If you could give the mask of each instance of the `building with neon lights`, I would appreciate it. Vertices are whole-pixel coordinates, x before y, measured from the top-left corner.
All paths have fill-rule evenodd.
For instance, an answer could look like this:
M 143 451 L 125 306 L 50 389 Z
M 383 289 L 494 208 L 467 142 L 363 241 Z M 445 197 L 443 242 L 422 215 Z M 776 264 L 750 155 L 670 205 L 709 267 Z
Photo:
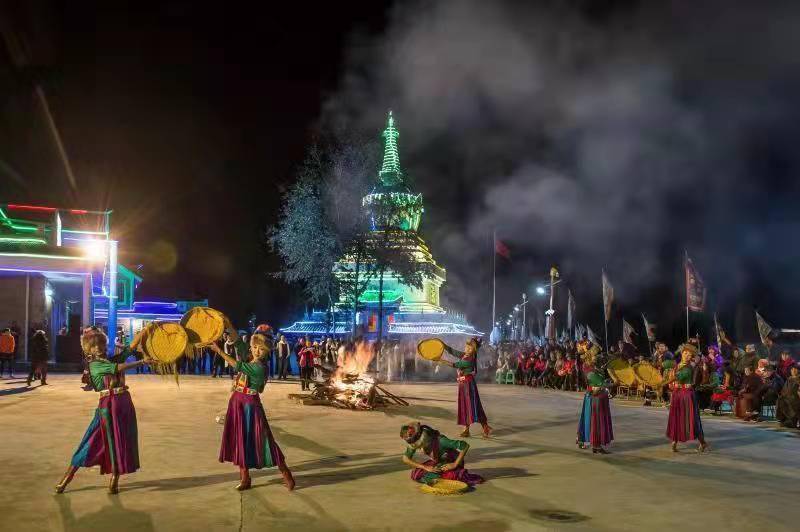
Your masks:
M 443 308 L 440 303 L 440 290 L 446 279 L 446 270 L 437 264 L 425 242 L 418 232 L 424 210 L 422 195 L 412 191 L 408 185 L 400 164 L 397 140 L 399 135 L 392 112 L 389 111 L 383 137 L 384 155 L 374 188 L 362 199 L 362 206 L 370 214 L 371 230 L 377 234 L 385 227 L 410 232 L 414 253 L 419 261 L 426 264 L 428 273 L 421 289 L 405 284 L 390 272 L 384 276 L 383 293 L 384 337 L 390 340 L 409 340 L 433 336 L 449 339 L 454 342 L 463 341 L 465 337 L 482 335 L 460 315 Z M 334 313 L 334 323 L 329 322 L 324 311 L 315 311 L 281 331 L 290 336 L 349 335 L 355 318 L 358 334 L 372 339 L 377 336 L 380 292 L 378 279 L 370 279 L 366 290 L 359 300 L 358 310 L 355 314 L 341 310 L 350 306 L 342 299 Z M 354 267 L 346 258 L 339 261 L 334 273 L 338 276 L 353 275 Z M 392 219 L 378 220 L 374 212 L 382 212 L 380 206 L 391 204 Z
M 184 312 L 193 306 L 207 305 L 207 301 L 136 301 L 136 292 L 143 278 L 117 261 L 118 243 L 111 235 L 111 211 L 96 211 L 13 204 L 0 204 L 0 327 L 6 327 L 15 322 L 21 331 L 43 327 L 51 340 L 51 362 L 80 363 L 81 353 L 78 338 L 81 328 L 91 324 L 103 326 L 114 332 L 120 326 L 128 339 L 152 320 L 178 321 Z M 16 362 L 28 362 L 26 335 L 22 334 Z M 67 328 L 68 335 L 57 335 L 63 326 Z

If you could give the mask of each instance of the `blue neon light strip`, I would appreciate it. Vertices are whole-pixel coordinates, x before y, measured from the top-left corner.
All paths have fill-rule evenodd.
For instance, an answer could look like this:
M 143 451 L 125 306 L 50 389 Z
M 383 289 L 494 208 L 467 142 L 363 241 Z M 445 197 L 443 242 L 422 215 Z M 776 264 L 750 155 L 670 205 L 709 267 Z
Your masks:
M 148 304 L 162 306 L 169 306 L 175 308 L 177 308 L 177 303 L 171 302 L 146 301 L 134 301 L 133 303 L 134 305 L 143 304 Z

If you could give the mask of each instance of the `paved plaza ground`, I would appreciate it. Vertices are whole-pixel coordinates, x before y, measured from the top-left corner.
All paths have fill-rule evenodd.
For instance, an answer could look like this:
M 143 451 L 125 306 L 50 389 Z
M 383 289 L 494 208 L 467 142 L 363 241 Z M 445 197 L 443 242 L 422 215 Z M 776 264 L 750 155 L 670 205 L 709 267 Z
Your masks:
M 748 425 L 734 420 L 703 417 L 712 452 L 700 456 L 692 445 L 673 455 L 663 435 L 668 411 L 615 401 L 612 405 L 616 437 L 612 455 L 602 456 L 577 449 L 574 443 L 580 394 L 487 384 L 479 388 L 496 436 L 488 440 L 473 436 L 467 465 L 490 481 L 462 496 L 441 497 L 421 493 L 400 458 L 404 446 L 398 430 L 407 419 L 419 419 L 455 437 L 456 386 L 452 384 L 391 384 L 388 389 L 410 400 L 412 407 L 362 413 L 298 404 L 286 395 L 300 390 L 296 383 L 271 383 L 263 395 L 273 430 L 296 476 L 297 491 L 287 492 L 277 471 L 269 470 L 254 473 L 254 489 L 243 493 L 233 490 L 239 476 L 234 466 L 217 462 L 221 428 L 214 417 L 226 409 L 230 381 L 195 376 L 182 378 L 179 386 L 158 376 L 130 376 L 128 380 L 138 414 L 142 470 L 122 479 L 118 497 L 106 494 L 106 479 L 95 470 L 81 470 L 63 496 L 52 491 L 90 420 L 98 394 L 81 390 L 78 375 L 52 375 L 49 386 L 25 390 L 23 380 L 0 380 L 0 530 L 31 532 L 41 530 L 149 531 L 290 530 L 294 532 L 362 530 L 445 531 L 569 530 L 800 530 L 800 439 L 793 432 L 778 430 L 774 424 Z

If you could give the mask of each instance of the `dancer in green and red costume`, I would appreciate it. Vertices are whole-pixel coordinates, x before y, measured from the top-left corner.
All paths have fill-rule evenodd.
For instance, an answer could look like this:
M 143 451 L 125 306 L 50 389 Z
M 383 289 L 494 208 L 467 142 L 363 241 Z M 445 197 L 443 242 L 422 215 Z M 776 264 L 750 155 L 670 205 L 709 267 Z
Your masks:
M 485 482 L 483 477 L 469 472 L 465 467 L 465 456 L 469 449 L 469 444 L 462 440 L 451 440 L 432 427 L 416 422 L 401 426 L 400 436 L 407 442 L 408 446 L 403 456 L 403 462 L 413 468 L 411 479 L 421 483 L 430 484 L 439 479 L 454 480 L 461 481 L 471 486 Z M 429 459 L 422 463 L 412 460 L 417 451 L 422 451 Z
M 64 476 L 56 487 L 56 493 L 63 493 L 79 468 L 99 465 L 101 474 L 110 474 L 109 493 L 117 494 L 119 475 L 135 472 L 139 467 L 138 434 L 136 414 L 125 380 L 125 370 L 149 362 L 147 358 L 128 363 L 115 363 L 107 359 L 108 337 L 97 327 L 88 327 L 81 336 L 81 345 L 85 356 L 88 361 L 88 372 L 91 385 L 100 395 L 99 403 L 92 420 L 82 440 L 72 458 L 71 463 Z M 125 349 L 116 358 L 124 360 L 137 349 L 142 337 L 141 333 L 132 340 L 129 348 Z
M 247 362 L 233 359 L 215 344 L 210 344 L 210 348 L 237 370 L 237 376 L 228 405 L 219 457 L 219 462 L 230 462 L 238 466 L 240 471 L 240 482 L 235 488 L 240 491 L 251 489 L 251 479 L 249 469 L 257 469 L 277 467 L 283 476 L 286 487 L 291 491 L 295 486 L 295 481 L 286 463 L 285 458 L 272 433 L 259 395 L 264 389 L 266 381 L 266 358 L 271 351 L 273 342 L 271 336 L 256 332 L 251 336 L 250 343 L 251 360 Z
M 672 392 L 670 403 L 670 408 L 666 435 L 672 442 L 672 451 L 677 452 L 678 442 L 684 442 L 697 439 L 700 444 L 697 450 L 702 453 L 708 449 L 708 445 L 705 439 L 699 412 L 698 402 L 693 389 L 693 371 L 690 363 L 692 359 L 698 352 L 695 346 L 687 343 L 680 347 L 681 361 L 674 374 L 665 381 L 665 385 L 670 385 Z
M 613 430 L 611 417 L 609 396 L 602 376 L 595 372 L 590 372 L 587 376 L 587 390 L 583 400 L 578 429 L 577 445 L 581 448 L 591 447 L 594 454 L 609 454 L 605 447 L 609 445 L 613 439 Z
M 438 362 L 448 365 L 457 369 L 458 394 L 458 411 L 457 424 L 465 427 L 460 437 L 470 437 L 470 424 L 479 423 L 482 427 L 484 437 L 489 437 L 492 431 L 483 408 L 478 391 L 475 375 L 477 368 L 477 353 L 482 341 L 478 338 L 470 338 L 466 343 L 464 352 L 456 350 L 445 344 L 445 350 L 459 359 L 453 363 L 442 359 Z

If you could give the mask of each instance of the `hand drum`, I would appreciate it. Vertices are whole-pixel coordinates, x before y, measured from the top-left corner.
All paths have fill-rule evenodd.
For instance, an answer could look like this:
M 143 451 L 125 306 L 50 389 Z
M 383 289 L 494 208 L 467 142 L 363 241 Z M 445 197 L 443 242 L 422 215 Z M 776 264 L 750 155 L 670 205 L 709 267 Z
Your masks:
M 442 357 L 445 351 L 445 344 L 439 338 L 430 338 L 419 342 L 417 348 L 418 354 L 424 359 L 432 361 L 439 361 Z

